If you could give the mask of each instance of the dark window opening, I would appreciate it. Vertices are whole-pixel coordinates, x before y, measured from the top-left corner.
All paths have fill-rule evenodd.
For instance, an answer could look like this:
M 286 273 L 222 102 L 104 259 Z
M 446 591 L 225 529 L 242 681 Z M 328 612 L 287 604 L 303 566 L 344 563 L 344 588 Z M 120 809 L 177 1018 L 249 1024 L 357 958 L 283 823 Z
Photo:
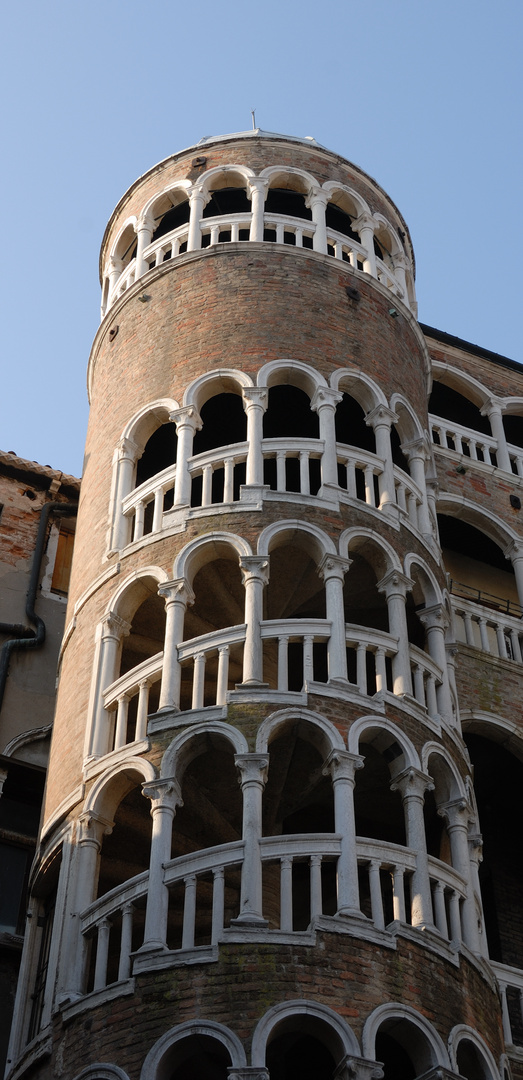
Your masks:
M 265 206 L 266 213 L 282 215 L 290 217 L 302 218 L 308 220 L 312 220 L 312 212 L 305 204 L 305 196 L 296 191 L 274 188 L 268 190 Z
M 506 438 L 509 443 L 515 446 L 523 448 L 523 416 L 505 414 L 503 417 L 503 422 Z M 515 466 L 513 471 L 516 471 Z
M 330 202 L 326 208 L 326 223 L 327 227 L 360 243 L 360 236 L 352 227 L 353 218 L 349 214 L 342 210 L 337 206 Z
M 480 433 L 491 436 L 491 427 L 488 418 L 482 415 L 479 409 L 474 403 L 452 388 L 440 382 L 434 382 L 429 401 L 428 411 L 432 414 Z
M 209 1036 L 198 1034 L 189 1037 L 176 1044 L 175 1051 L 172 1055 L 172 1064 L 169 1069 L 162 1069 L 162 1076 L 169 1080 L 226 1080 L 231 1064 L 230 1057 L 224 1045 Z
M 330 1080 L 334 1075 L 336 1062 L 327 1048 L 320 1040 L 310 1035 L 304 1034 L 302 1030 L 287 1032 L 272 1039 L 267 1050 L 267 1065 L 269 1072 L 270 1080 Z
M 240 395 L 232 393 L 222 393 L 214 396 L 207 400 L 200 410 L 200 414 L 202 421 L 202 428 L 195 433 L 193 445 L 193 454 L 197 455 L 210 450 L 240 442 L 245 442 L 247 431 L 247 420 Z
M 401 449 L 400 439 L 396 429 L 393 425 L 390 433 L 392 457 L 394 464 L 408 475 L 410 475 L 408 460 Z
M 177 437 L 175 425 L 169 422 L 161 425 L 150 437 L 140 458 L 137 463 L 136 478 L 137 487 L 176 462 L 177 444 Z
M 190 209 L 190 203 L 186 200 L 169 209 L 161 218 L 152 236 L 152 242 L 153 242 L 170 233 L 182 225 L 189 223 Z
M 386 1032 L 379 1031 L 376 1038 L 376 1059 L 384 1064 L 384 1080 L 415 1080 L 417 1072 L 409 1055 L 402 1045 Z
M 210 199 L 203 211 L 203 218 L 209 218 L 240 213 L 250 213 L 251 209 L 251 203 L 247 196 L 245 189 L 241 188 L 225 188 L 212 192 Z
M 269 403 L 263 419 L 263 432 L 264 438 L 293 437 L 319 439 L 319 419 L 317 414 L 311 410 L 309 397 L 302 389 L 289 385 L 280 385 L 269 388 Z
M 358 447 L 372 453 L 376 453 L 375 437 L 373 429 L 365 423 L 365 411 L 357 401 L 347 393 L 343 393 L 343 396 L 336 409 L 335 420 L 336 441 L 346 445 Z

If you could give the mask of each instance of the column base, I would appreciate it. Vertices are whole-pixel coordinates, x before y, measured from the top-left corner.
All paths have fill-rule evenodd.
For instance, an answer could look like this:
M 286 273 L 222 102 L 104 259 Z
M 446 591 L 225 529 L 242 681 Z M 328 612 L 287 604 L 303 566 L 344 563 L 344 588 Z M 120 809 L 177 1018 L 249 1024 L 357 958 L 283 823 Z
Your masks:
M 230 927 L 252 930 L 265 930 L 269 928 L 269 922 L 261 916 L 257 916 L 251 913 L 238 916 L 237 918 L 230 921 Z
M 239 684 L 235 684 L 235 689 L 236 691 L 248 693 L 250 691 L 267 691 L 271 688 L 269 684 L 253 679 Z

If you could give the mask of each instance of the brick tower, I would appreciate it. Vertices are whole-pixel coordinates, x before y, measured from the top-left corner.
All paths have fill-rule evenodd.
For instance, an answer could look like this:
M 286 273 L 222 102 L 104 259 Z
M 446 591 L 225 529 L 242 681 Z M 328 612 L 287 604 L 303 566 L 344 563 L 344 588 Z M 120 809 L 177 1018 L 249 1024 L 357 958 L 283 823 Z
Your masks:
M 30 915 L 9 1064 L 11 1078 L 82 1080 L 310 1080 L 436 1077 L 501 1080 L 517 1075 L 513 998 L 523 984 L 523 959 L 503 945 L 503 925 L 514 916 L 518 879 L 507 870 L 502 892 L 483 914 L 480 823 L 464 729 L 488 772 L 484 740 L 493 711 L 492 678 L 511 695 L 513 730 L 520 721 L 522 557 L 517 517 L 496 532 L 521 484 L 523 454 L 502 426 L 509 393 L 523 401 L 523 378 L 506 362 L 417 323 L 412 246 L 406 222 L 385 192 L 361 170 L 314 142 L 256 131 L 205 140 L 161 162 L 132 185 L 110 218 L 101 249 L 102 318 L 89 361 L 90 422 L 40 850 L 32 876 Z M 481 419 L 461 425 L 451 413 L 461 395 Z M 488 568 L 472 597 L 472 562 Z M 474 551 L 476 533 L 502 555 Z M 427 412 L 434 375 L 439 419 Z M 483 679 L 482 709 L 473 710 L 474 693 Z M 485 926 L 497 918 L 499 949 Z M 492 761 L 507 751 L 493 735 Z M 448 571 L 466 585 L 452 591 Z

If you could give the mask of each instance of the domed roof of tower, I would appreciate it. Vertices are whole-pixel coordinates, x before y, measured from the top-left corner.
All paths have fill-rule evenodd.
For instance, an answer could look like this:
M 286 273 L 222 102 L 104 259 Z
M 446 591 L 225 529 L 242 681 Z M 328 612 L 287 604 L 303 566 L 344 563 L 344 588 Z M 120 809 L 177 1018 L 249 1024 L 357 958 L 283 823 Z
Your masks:
M 282 139 L 293 142 L 304 143 L 317 147 L 324 150 L 329 149 L 321 144 L 312 136 L 308 136 L 302 137 L 273 132 L 258 128 L 254 128 L 245 131 L 213 136 L 205 136 L 200 139 L 197 145 L 202 146 L 208 144 L 222 141 L 235 140 L 239 138 L 253 138 Z

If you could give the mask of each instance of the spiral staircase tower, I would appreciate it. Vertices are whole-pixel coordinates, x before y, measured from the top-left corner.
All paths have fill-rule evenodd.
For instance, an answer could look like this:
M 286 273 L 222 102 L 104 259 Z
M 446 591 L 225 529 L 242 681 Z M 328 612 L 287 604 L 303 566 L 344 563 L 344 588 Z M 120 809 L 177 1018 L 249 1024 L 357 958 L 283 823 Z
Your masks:
M 419 1077 L 506 1078 L 501 997 L 488 957 L 478 875 L 480 839 L 470 763 L 460 729 L 451 607 L 435 517 L 435 472 L 427 405 L 432 369 L 427 344 L 416 318 L 414 255 L 407 225 L 392 201 L 371 177 L 314 141 L 255 131 L 204 140 L 154 167 L 131 186 L 110 218 L 101 248 L 102 318 L 89 361 L 90 421 L 44 817 L 9 1065 L 14 1077 L 166 1080 Z

